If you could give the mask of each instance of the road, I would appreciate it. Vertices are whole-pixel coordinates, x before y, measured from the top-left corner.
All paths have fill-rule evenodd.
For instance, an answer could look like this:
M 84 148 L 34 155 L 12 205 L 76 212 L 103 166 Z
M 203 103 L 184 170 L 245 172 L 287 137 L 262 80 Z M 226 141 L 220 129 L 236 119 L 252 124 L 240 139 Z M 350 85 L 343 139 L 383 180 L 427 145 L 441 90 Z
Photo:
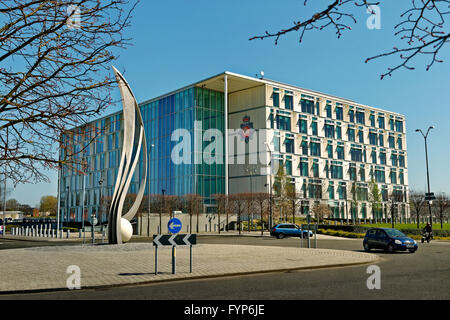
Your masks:
M 417 253 L 398 252 L 392 254 L 371 250 L 382 258 L 377 264 L 381 272 L 381 289 L 368 290 L 367 285 L 368 274 L 367 266 L 363 266 L 292 272 L 261 274 L 245 276 L 174 282 L 170 283 L 120 287 L 97 290 L 86 290 L 29 294 L 23 295 L 0 295 L 0 299 L 67 299 L 71 300 L 84 299 L 103 299 L 112 300 L 116 299 L 145 300 L 187 299 L 200 300 L 207 299 L 234 300 L 263 299 L 290 300 L 357 299 L 389 299 L 450 299 L 450 243 L 436 241 L 429 244 L 420 244 Z M 292 238 L 282 239 L 251 237 L 203 236 L 198 238 L 198 243 L 210 243 L 275 246 L 299 246 L 299 240 Z M 318 240 L 318 247 L 342 250 L 362 250 L 362 239 L 352 240 Z M 13 245 L 1 240 L 0 248 Z

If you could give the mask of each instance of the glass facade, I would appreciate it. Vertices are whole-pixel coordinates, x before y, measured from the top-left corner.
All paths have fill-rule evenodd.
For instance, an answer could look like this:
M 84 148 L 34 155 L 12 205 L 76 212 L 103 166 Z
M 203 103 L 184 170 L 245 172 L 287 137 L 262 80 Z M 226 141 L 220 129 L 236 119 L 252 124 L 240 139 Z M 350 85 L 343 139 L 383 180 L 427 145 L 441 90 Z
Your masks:
M 208 141 L 198 148 L 200 152 L 194 152 L 194 143 L 195 135 L 204 134 L 207 129 L 218 129 L 224 134 L 224 94 L 212 90 L 192 87 L 141 105 L 140 106 L 147 141 L 149 162 L 148 181 L 144 194 L 151 197 L 161 194 L 163 189 L 166 195 L 180 195 L 196 193 L 204 197 L 206 205 L 212 203 L 212 194 L 225 193 L 225 172 L 224 161 L 215 161 L 212 165 L 200 160 L 200 164 L 195 164 L 195 157 L 203 158 L 210 155 L 216 158 L 224 158 L 224 147 L 220 150 L 210 150 L 214 154 L 206 153 Z M 61 170 L 60 188 L 61 192 L 61 210 L 63 218 L 67 216 L 65 212 L 69 212 L 69 220 L 73 221 L 89 220 L 92 213 L 96 213 L 101 222 L 106 221 L 108 208 L 100 207 L 100 202 L 112 197 L 121 157 L 121 149 L 123 137 L 123 118 L 121 112 L 89 124 L 85 127 L 74 129 L 72 135 L 63 137 L 63 144 L 73 145 L 75 150 L 86 147 L 83 153 L 77 156 L 83 158 L 86 166 L 83 171 L 81 167 L 72 169 L 65 167 Z M 171 159 L 172 149 L 181 141 L 170 141 L 173 131 L 180 128 L 188 131 L 191 137 L 190 163 L 175 164 Z M 139 178 L 144 169 L 141 156 L 132 179 L 128 194 L 136 194 L 140 185 Z M 195 126 L 193 121 L 198 121 L 202 125 Z M 83 207 L 83 187 L 85 190 Z M 92 138 L 95 142 L 89 145 Z M 62 147 L 61 156 L 65 153 Z

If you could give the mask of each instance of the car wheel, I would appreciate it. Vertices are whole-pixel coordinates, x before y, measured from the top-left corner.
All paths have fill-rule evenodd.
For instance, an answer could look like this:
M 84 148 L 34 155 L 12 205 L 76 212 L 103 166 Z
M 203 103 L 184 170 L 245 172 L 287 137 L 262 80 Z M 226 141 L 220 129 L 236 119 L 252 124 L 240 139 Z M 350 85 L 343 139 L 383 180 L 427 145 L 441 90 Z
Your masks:
M 277 237 L 279 238 L 277 239 L 282 239 L 286 236 L 282 233 L 279 233 Z
M 371 249 L 369 245 L 367 244 L 369 243 L 364 243 L 364 250 L 367 252 L 369 252 Z
M 389 253 L 393 253 L 394 251 L 394 246 L 391 244 L 390 244 L 386 247 L 386 251 Z

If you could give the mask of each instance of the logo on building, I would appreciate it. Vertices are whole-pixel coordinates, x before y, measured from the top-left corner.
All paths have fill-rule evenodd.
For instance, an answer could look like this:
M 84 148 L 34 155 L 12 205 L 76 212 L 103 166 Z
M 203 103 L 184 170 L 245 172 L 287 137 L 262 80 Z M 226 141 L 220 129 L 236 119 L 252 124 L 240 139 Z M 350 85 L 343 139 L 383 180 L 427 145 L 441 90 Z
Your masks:
M 250 138 L 253 134 L 254 133 L 253 124 L 254 123 L 250 122 L 250 116 L 246 115 L 243 119 L 243 122 L 240 127 L 241 127 L 241 132 L 240 132 L 246 143 L 248 143 L 248 142 Z

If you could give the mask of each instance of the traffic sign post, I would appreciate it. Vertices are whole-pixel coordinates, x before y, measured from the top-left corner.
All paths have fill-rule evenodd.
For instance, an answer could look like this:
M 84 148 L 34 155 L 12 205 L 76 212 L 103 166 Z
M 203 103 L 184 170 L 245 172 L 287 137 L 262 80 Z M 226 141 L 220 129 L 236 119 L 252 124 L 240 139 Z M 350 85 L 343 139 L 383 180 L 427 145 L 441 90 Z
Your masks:
M 179 234 L 175 235 L 153 235 L 153 244 L 155 247 L 155 274 L 158 274 L 158 246 L 172 246 L 172 274 L 176 274 L 176 246 L 183 246 L 190 245 L 190 271 L 192 274 L 192 246 L 196 244 L 196 234 Z
M 301 247 L 303 247 L 303 231 L 306 230 L 307 232 L 307 242 L 308 246 L 306 247 L 310 248 L 311 247 L 310 240 L 310 235 L 309 231 L 313 231 L 314 233 L 314 244 L 316 249 L 317 247 L 317 225 L 315 224 L 305 224 L 301 225 Z

